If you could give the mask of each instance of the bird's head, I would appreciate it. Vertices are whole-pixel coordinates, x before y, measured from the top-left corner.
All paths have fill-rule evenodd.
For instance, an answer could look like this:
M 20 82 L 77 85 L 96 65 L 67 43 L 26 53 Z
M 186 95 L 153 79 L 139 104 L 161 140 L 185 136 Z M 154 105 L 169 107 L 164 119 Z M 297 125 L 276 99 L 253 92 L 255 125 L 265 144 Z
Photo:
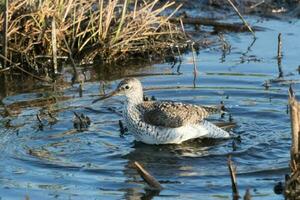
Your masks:
M 123 95 L 125 96 L 127 101 L 131 103 L 135 103 L 137 104 L 142 102 L 143 100 L 143 90 L 141 82 L 138 79 L 134 78 L 126 78 L 120 82 L 116 89 L 110 93 L 104 96 L 93 101 L 93 103 L 97 102 L 97 101 L 101 100 L 114 96 L 119 95 Z

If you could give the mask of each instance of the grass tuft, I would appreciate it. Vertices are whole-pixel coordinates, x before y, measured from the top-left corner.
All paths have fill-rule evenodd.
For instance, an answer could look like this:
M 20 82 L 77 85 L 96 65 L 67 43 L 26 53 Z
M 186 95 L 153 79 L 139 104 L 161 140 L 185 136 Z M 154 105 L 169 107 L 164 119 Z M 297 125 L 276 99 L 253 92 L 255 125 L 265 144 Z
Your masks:
M 105 63 L 120 63 L 130 58 L 138 56 L 146 58 L 149 55 L 154 54 L 158 55 L 185 40 L 182 30 L 175 25 L 169 22 L 169 18 L 178 10 L 180 6 L 175 9 L 175 11 L 168 16 L 163 16 L 163 13 L 172 6 L 174 6 L 174 2 L 168 2 L 162 5 L 158 5 L 159 0 L 150 1 L 108 0 L 43 0 L 39 1 L 31 0 L 13 0 L 9 2 L 9 9 L 7 37 L 8 41 L 8 59 L 14 62 L 29 66 L 34 69 L 38 69 L 42 66 L 48 65 L 54 62 L 44 62 L 53 59 L 53 55 L 57 53 L 57 59 L 71 56 L 80 63 L 90 63 L 96 60 Z M 3 12 L 0 15 L 0 27 L 2 27 L 3 21 Z M 53 49 L 57 51 L 53 54 Z M 2 40 L 3 34 L 0 38 Z M 56 49 L 54 46 L 56 42 Z

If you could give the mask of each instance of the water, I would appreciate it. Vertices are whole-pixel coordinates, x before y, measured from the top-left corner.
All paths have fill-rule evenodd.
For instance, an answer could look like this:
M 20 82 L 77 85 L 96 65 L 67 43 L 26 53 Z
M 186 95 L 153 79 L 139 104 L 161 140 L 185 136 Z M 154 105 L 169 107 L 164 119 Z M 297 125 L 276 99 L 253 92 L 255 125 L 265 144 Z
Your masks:
M 129 67 L 122 75 L 143 74 L 153 75 L 139 77 L 145 88 L 145 94 L 161 100 L 167 99 L 198 104 L 217 104 L 223 100 L 237 125 L 234 132 L 242 137 L 241 143 L 237 143 L 235 152 L 232 146 L 232 140 L 218 141 L 204 141 L 198 140 L 178 145 L 147 145 L 135 142 L 131 134 L 120 137 L 118 122 L 121 118 L 119 114 L 110 110 L 122 111 L 122 97 L 117 97 L 94 104 L 90 104 L 99 92 L 99 81 L 91 81 L 84 85 L 83 97 L 79 97 L 77 89 L 69 87 L 61 91 L 62 95 L 71 97 L 69 99 L 43 107 L 26 107 L 18 110 L 19 114 L 10 118 L 11 128 L 7 127 L 7 118 L 1 118 L 0 141 L 0 199 L 24 199 L 26 195 L 31 199 L 206 199 L 231 199 L 231 184 L 227 164 L 227 155 L 231 153 L 237 169 L 238 186 L 242 195 L 248 187 L 254 199 L 283 199 L 283 197 L 274 194 L 273 188 L 276 183 L 283 180 L 285 174 L 289 172 L 290 125 L 289 116 L 286 111 L 288 82 L 273 82 L 267 91 L 263 85 L 266 81 L 278 78 L 276 54 L 277 48 L 277 35 L 281 31 L 283 39 L 283 54 L 282 67 L 286 80 L 299 81 L 298 71 L 300 42 L 299 38 L 300 22 L 292 22 L 268 20 L 258 21 L 252 18 L 252 23 L 268 28 L 264 32 L 257 32 L 258 38 L 250 49 L 248 49 L 252 41 L 251 35 L 244 33 L 232 33 L 224 35 L 232 47 L 231 53 L 222 58 L 222 53 L 217 46 L 201 50 L 197 58 L 198 75 L 195 89 L 193 85 L 193 63 L 191 54 L 184 55 L 179 75 L 169 75 L 177 71 L 168 64 L 160 64 L 139 69 Z M 147 190 L 143 181 L 132 166 L 133 161 L 138 161 L 161 182 L 165 189 L 159 193 Z M 21 93 L 9 96 L 4 99 L 5 104 L 48 96 L 54 94 L 45 89 L 29 93 Z M 73 111 L 89 116 L 93 122 L 87 131 L 80 132 L 70 132 L 73 128 L 72 121 Z M 58 121 L 48 125 L 49 116 L 41 115 L 43 122 L 47 125 L 41 130 L 35 115 L 51 109 Z M 106 91 L 115 88 L 119 80 L 104 83 Z M 229 115 L 224 118 L 215 115 L 214 119 L 228 121 Z M 113 76 L 121 79 L 120 72 L 115 72 Z M 300 91 L 299 84 L 294 84 L 295 91 Z M 102 112 L 97 113 L 85 107 L 92 108 Z M 103 74 L 98 76 L 103 79 Z

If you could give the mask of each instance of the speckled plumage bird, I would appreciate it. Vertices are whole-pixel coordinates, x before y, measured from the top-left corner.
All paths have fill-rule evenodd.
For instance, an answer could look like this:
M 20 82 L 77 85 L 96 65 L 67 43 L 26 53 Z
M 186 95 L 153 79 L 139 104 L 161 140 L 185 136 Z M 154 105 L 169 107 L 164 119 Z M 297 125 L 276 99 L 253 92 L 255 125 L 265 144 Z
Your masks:
M 124 104 L 123 117 L 129 131 L 134 134 L 136 140 L 149 144 L 168 144 L 173 143 L 178 144 L 184 141 L 191 139 L 204 137 L 209 138 L 229 138 L 230 134 L 224 130 L 205 120 L 205 118 L 212 114 L 219 113 L 221 109 L 207 106 L 202 106 L 177 102 L 165 101 L 143 101 L 143 90 L 141 82 L 135 78 L 128 78 L 120 82 L 116 90 L 107 95 L 96 100 L 94 102 L 116 95 L 125 95 L 126 98 Z

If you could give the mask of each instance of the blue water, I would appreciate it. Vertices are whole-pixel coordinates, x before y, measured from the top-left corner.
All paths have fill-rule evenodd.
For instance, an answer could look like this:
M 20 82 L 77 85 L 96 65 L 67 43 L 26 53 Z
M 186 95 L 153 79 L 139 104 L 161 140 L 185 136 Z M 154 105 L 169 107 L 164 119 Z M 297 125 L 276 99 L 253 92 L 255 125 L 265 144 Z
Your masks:
M 267 29 L 257 33 L 257 39 L 251 48 L 252 36 L 246 33 L 229 33 L 223 35 L 231 46 L 231 52 L 222 58 L 219 42 L 210 48 L 202 49 L 196 59 L 198 74 L 194 88 L 192 53 L 184 55 L 179 75 L 168 75 L 176 71 L 176 67 L 172 70 L 170 64 L 147 65 L 139 70 L 130 66 L 122 72 L 114 72 L 118 80 L 104 82 L 106 92 L 112 90 L 124 76 L 142 74 L 139 78 L 143 83 L 146 95 L 155 97 L 159 100 L 172 100 L 198 104 L 218 104 L 224 102 L 237 126 L 233 131 L 241 137 L 241 143 L 237 143 L 235 152 L 232 147 L 232 140 L 220 141 L 192 141 L 179 145 L 147 145 L 135 142 L 131 134 L 120 137 L 118 121 L 123 118 L 117 113 L 110 110 L 122 111 L 122 97 L 116 97 L 94 104 L 90 104 L 100 92 L 99 80 L 92 79 L 84 84 L 83 97 L 79 97 L 76 87 L 64 87 L 59 90 L 60 95 L 69 96 L 71 99 L 41 107 L 26 107 L 14 112 L 14 117 L 0 117 L 0 199 L 23 199 L 27 196 L 31 199 L 203 199 L 231 199 L 231 184 L 227 164 L 227 157 L 230 153 L 237 168 L 237 180 L 241 196 L 248 187 L 254 199 L 284 199 L 274 193 L 273 188 L 276 183 L 283 180 L 285 174 L 289 172 L 290 125 L 289 116 L 286 111 L 287 105 L 287 92 L 289 85 L 287 81 L 276 83 L 271 81 L 269 90 L 264 88 L 264 82 L 278 78 L 277 55 L 277 36 L 281 31 L 283 40 L 283 53 L 282 68 L 285 80 L 296 82 L 300 79 L 297 70 L 300 63 L 299 56 L 300 42 L 299 38 L 300 23 L 296 21 L 257 20 L 252 18 L 252 23 Z M 147 190 L 145 184 L 132 166 L 133 161 L 138 161 L 161 182 L 164 188 L 160 193 Z M 5 97 L 3 101 L 8 105 L 18 101 L 30 100 L 59 94 L 48 89 L 19 93 Z M 91 117 L 92 123 L 88 130 L 81 132 L 70 132 L 73 128 L 72 120 L 74 111 Z M 49 118 L 45 113 L 49 110 L 59 121 L 48 125 Z M 45 125 L 41 131 L 36 116 L 39 112 Z M 229 114 L 224 117 L 214 116 L 216 120 L 228 121 Z M 297 94 L 300 89 L 299 84 L 293 86 Z M 9 119 L 12 127 L 4 126 Z M 97 113 L 87 108 L 95 109 L 103 113 Z

